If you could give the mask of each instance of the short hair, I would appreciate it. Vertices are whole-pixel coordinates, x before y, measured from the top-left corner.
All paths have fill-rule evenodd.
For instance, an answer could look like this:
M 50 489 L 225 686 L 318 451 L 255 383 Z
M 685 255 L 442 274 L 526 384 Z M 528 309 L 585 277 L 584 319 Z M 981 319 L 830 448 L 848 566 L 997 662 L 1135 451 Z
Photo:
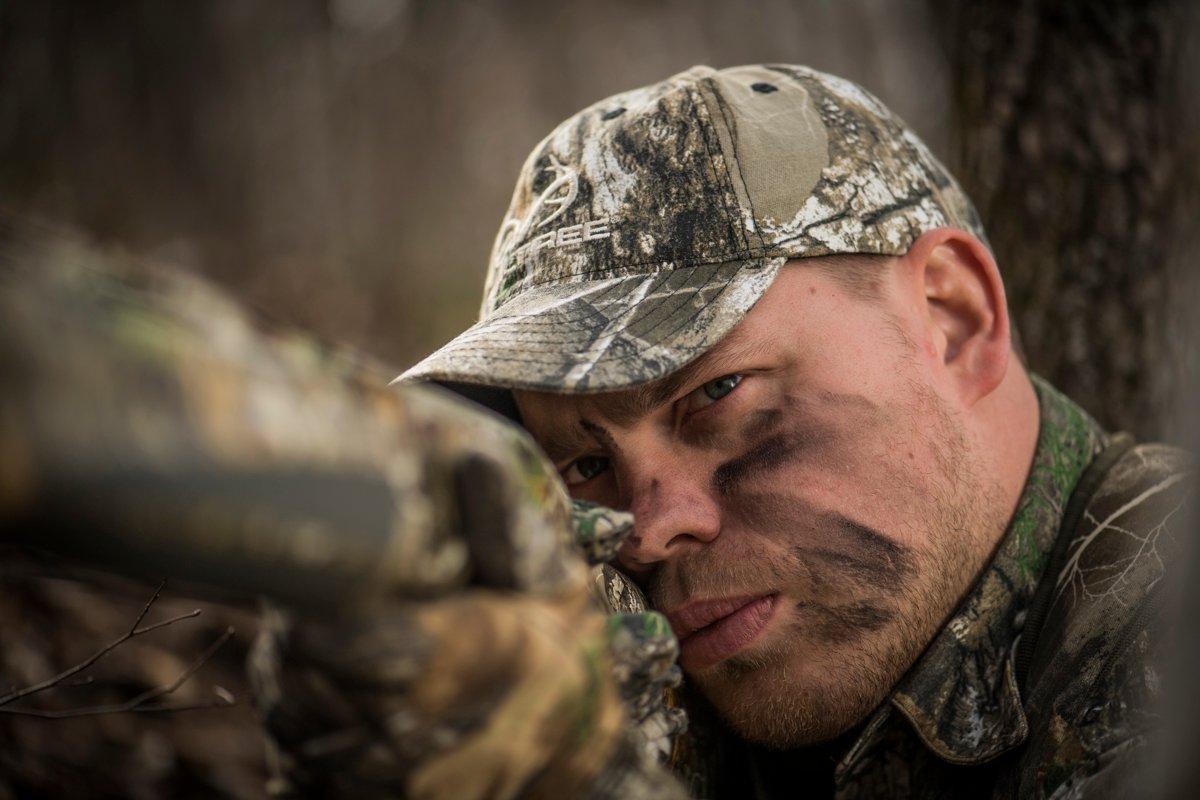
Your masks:
M 832 279 L 853 296 L 861 300 L 876 301 L 882 299 L 885 268 L 895 257 L 881 254 L 835 254 L 813 258 L 811 262 L 818 270 Z
M 870 302 L 878 301 L 882 298 L 886 268 L 895 256 L 876 254 L 836 254 L 813 258 L 810 263 L 837 283 L 853 297 Z M 1019 331 L 1010 307 L 1010 338 L 1012 348 L 1022 365 L 1028 365 Z M 808 259 L 800 259 L 798 263 L 804 263 Z

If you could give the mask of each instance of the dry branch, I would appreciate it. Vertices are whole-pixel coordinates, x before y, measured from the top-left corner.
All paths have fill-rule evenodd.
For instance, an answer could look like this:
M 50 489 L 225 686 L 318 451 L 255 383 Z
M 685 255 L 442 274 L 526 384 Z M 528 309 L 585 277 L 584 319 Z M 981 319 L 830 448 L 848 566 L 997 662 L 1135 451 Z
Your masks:
M 145 626 L 141 625 L 161 594 L 166 582 L 164 579 L 140 611 L 127 631 L 118 638 L 79 663 L 45 680 L 0 696 L 0 713 L 48 719 L 59 719 L 122 712 L 156 713 L 227 707 L 235 704 L 236 700 L 223 690 L 219 691 L 217 699 L 206 703 L 182 704 L 156 704 L 152 702 L 175 692 L 203 666 L 228 640 L 235 631 L 230 626 L 171 683 L 145 691 L 123 703 L 63 710 L 47 710 L 9 707 L 13 702 L 57 687 L 85 685 L 93 682 L 93 677 L 87 676 L 71 683 L 66 682 L 92 666 L 109 653 L 131 639 L 201 615 L 200 608 Z

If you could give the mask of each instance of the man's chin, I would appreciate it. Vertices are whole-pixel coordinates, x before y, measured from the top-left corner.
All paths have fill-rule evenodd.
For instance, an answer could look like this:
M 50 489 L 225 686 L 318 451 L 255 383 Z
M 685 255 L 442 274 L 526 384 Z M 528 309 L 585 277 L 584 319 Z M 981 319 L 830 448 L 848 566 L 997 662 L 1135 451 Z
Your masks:
M 693 677 L 695 683 L 728 726 L 741 737 L 753 743 L 776 749 L 792 749 L 814 745 L 833 740 L 850 730 L 867 716 L 878 703 L 877 692 L 864 691 L 867 687 L 832 669 L 826 672 L 827 677 L 842 680 L 835 684 L 819 679 L 797 679 L 805 671 L 780 662 L 756 665 L 744 662 L 722 663 Z
M 811 706 L 798 699 L 790 703 L 787 698 L 772 697 L 761 702 L 752 704 L 740 703 L 727 707 L 716 703 L 718 712 L 733 731 L 747 741 L 774 749 L 786 750 L 814 745 L 834 739 L 850 728 L 852 724 L 831 723 L 830 717 L 819 713 Z

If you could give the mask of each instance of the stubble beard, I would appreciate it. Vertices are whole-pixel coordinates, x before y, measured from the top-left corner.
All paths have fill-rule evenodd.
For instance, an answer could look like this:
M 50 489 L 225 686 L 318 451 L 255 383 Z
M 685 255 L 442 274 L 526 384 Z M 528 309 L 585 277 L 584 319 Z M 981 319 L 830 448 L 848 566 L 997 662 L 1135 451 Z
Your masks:
M 824 580 L 831 586 L 875 583 L 864 594 L 841 603 L 797 603 L 779 611 L 794 614 L 794 630 L 746 654 L 737 655 L 691 677 L 726 722 L 745 739 L 774 748 L 792 748 L 832 740 L 865 719 L 882 702 L 923 651 L 965 593 L 988 554 L 981 546 L 989 531 L 1004 522 L 997 519 L 999 490 L 995 483 L 982 480 L 960 424 L 928 392 L 917 397 L 924 411 L 932 411 L 938 444 L 933 479 L 905 487 L 929 498 L 925 531 L 920 537 L 892 535 L 889 540 L 925 541 L 924 548 L 907 550 L 893 559 L 901 562 L 890 575 L 878 570 L 871 582 L 864 574 L 836 575 L 805 558 L 799 547 L 765 569 L 776 576 L 791 574 L 793 580 Z

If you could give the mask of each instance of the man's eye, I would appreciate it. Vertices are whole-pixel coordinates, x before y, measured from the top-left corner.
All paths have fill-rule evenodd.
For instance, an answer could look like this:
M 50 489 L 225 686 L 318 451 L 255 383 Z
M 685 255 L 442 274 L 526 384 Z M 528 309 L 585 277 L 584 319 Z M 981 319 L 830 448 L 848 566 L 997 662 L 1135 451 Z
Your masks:
M 697 411 L 714 403 L 732 392 L 742 380 L 742 376 L 738 374 L 731 374 L 709 381 L 688 395 L 685 399 L 685 410 L 689 412 Z
M 565 483 L 570 486 L 583 484 L 609 469 L 610 461 L 607 457 L 599 456 L 585 456 L 570 463 L 563 472 L 563 478 Z

